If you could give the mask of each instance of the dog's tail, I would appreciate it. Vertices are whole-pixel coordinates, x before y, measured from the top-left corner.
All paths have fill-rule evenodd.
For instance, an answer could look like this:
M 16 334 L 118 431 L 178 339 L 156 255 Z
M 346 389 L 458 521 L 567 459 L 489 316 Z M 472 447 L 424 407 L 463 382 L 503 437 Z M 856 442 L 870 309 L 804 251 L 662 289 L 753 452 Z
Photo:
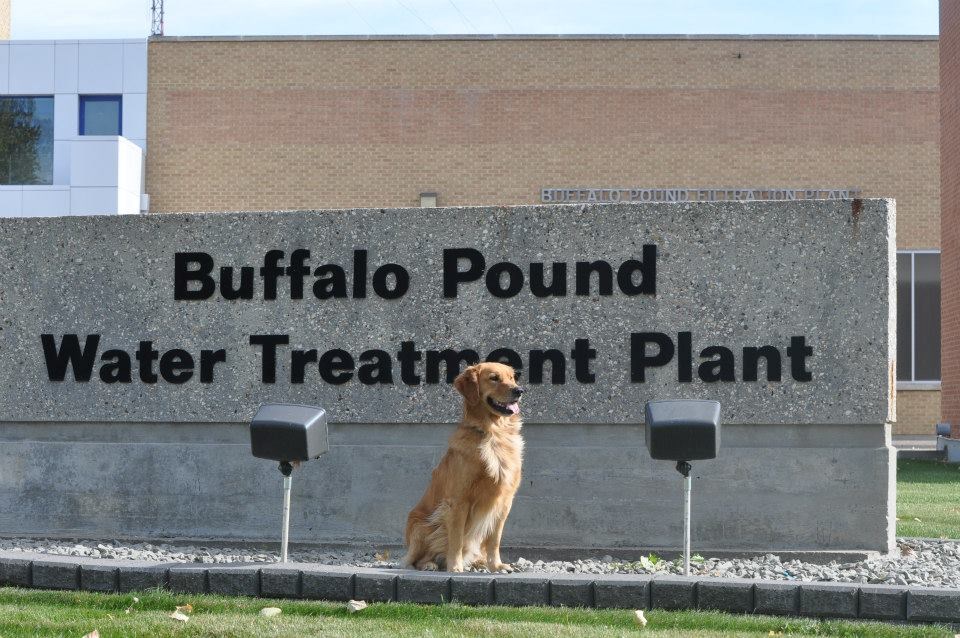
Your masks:
M 407 548 L 407 553 L 401 561 L 401 566 L 405 568 L 415 567 L 416 563 L 422 559 L 426 549 L 425 534 L 422 528 L 422 519 L 415 508 L 408 516 L 407 522 L 404 535 L 404 541 Z

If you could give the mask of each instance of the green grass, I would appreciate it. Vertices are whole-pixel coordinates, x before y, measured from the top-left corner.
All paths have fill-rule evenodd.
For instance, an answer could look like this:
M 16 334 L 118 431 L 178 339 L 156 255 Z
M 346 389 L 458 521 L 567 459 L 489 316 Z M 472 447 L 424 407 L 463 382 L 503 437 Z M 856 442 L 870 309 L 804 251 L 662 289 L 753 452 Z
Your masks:
M 902 460 L 898 462 L 897 493 L 897 535 L 904 536 L 960 539 L 960 465 L 950 465 L 936 461 Z
M 0 587 L 0 637 L 57 636 L 79 638 L 95 629 L 104 637 L 230 637 L 377 636 L 429 636 L 437 638 L 459 636 L 588 637 L 645 635 L 662 637 L 758 636 L 781 635 L 787 636 L 910 637 L 919 638 L 953 636 L 946 628 L 934 626 L 903 626 L 875 623 L 728 615 L 723 613 L 647 611 L 648 627 L 637 627 L 630 611 L 540 608 L 473 608 L 454 605 L 422 606 L 407 604 L 375 604 L 356 614 L 349 614 L 343 604 L 309 601 L 291 601 L 174 594 L 156 591 L 139 594 L 140 602 L 133 603 L 133 595 L 38 591 Z M 176 605 L 193 604 L 189 622 L 181 623 L 168 617 Z M 259 617 L 259 610 L 267 606 L 280 606 L 284 613 L 274 618 Z

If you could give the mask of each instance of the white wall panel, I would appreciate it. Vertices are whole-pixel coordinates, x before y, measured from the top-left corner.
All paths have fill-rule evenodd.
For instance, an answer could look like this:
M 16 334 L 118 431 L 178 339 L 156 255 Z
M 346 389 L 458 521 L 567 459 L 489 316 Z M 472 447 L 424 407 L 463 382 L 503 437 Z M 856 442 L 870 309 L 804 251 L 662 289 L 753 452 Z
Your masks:
M 72 142 L 67 140 L 54 140 L 53 180 L 54 185 L 69 185 L 70 181 L 70 163 Z
M 52 95 L 54 91 L 54 70 L 55 48 L 54 44 L 22 44 L 14 42 L 9 45 L 10 57 L 10 67 L 8 93 L 16 95 Z
M 0 186 L 0 216 L 20 216 L 22 213 L 22 187 L 18 186 Z
M 76 93 L 78 88 L 78 44 L 74 42 L 56 42 L 55 47 L 55 93 Z
M 147 45 L 145 40 L 139 42 L 127 42 L 123 44 L 123 93 L 147 93 Z
M 66 214 L 70 209 L 70 188 L 66 186 L 57 188 L 46 186 L 48 187 L 24 187 L 22 193 L 22 215 L 27 216 L 58 216 Z
M 5 43 L 0 43 L 0 94 L 8 93 L 9 67 L 9 44 Z
M 78 123 L 79 117 L 78 96 L 74 93 L 54 95 L 54 140 L 67 140 L 76 137 L 78 133 Z
M 143 152 L 141 148 L 130 141 L 120 137 L 118 141 L 117 153 L 118 159 L 118 174 L 117 185 L 120 190 L 139 196 L 142 189 L 142 164 Z M 135 205 L 139 210 L 139 200 Z
M 122 115 L 122 135 L 129 139 L 145 139 L 146 135 L 146 93 L 123 94 Z
M 118 210 L 118 195 L 119 191 L 115 188 L 87 187 L 71 187 L 71 203 L 70 210 L 71 214 L 116 214 Z
M 78 88 L 79 94 L 120 94 L 123 90 L 123 43 L 88 43 L 80 42 L 79 47 Z
M 72 142 L 71 157 L 71 185 L 77 187 L 111 187 L 116 189 L 118 185 L 118 165 L 119 161 L 118 142 L 120 138 L 111 136 L 85 136 Z

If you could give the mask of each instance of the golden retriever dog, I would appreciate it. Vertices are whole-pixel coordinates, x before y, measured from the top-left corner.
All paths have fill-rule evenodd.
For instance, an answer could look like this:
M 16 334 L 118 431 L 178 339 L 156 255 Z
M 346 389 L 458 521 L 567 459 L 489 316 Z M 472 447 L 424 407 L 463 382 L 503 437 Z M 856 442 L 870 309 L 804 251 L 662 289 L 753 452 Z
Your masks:
M 422 570 L 435 570 L 445 567 L 450 572 L 463 572 L 464 568 L 485 566 L 491 572 L 513 572 L 512 566 L 501 562 L 500 549 L 502 531 L 520 483 L 523 448 L 518 402 L 524 391 L 517 383 L 513 368 L 499 363 L 481 363 L 467 368 L 454 380 L 454 386 L 463 397 L 464 413 L 461 422 L 449 440 L 448 449 L 433 472 L 430 484 L 419 502 L 409 514 L 405 531 L 405 542 L 408 549 L 402 565 Z

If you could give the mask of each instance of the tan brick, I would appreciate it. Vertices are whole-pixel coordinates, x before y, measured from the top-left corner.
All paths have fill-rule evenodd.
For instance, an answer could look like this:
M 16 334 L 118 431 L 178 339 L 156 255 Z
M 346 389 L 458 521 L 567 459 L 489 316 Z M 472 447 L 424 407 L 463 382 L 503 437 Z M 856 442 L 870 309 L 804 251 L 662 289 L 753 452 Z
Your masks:
M 913 390 L 907 391 L 897 391 L 897 420 L 893 427 L 893 434 L 898 435 L 914 434 L 933 435 L 935 431 L 935 424 L 940 421 L 940 412 L 941 406 L 940 391 L 917 391 Z
M 579 40 L 152 40 L 149 45 L 148 159 L 146 177 L 153 212 L 418 206 L 420 192 L 437 192 L 439 205 L 501 205 L 538 203 L 540 188 L 568 186 L 764 186 L 862 188 L 864 196 L 897 199 L 897 245 L 902 249 L 940 248 L 939 50 L 936 40 L 583 39 Z M 926 431 L 936 420 L 937 392 L 900 392 L 897 432 Z M 949 324 L 944 303 L 944 332 L 960 337 L 960 319 Z M 944 361 L 944 378 L 952 373 L 960 386 L 960 356 L 954 365 Z M 960 239 L 960 211 L 943 231 Z M 956 413 L 960 418 L 960 392 L 955 392 Z M 956 169 L 950 187 L 960 191 Z

